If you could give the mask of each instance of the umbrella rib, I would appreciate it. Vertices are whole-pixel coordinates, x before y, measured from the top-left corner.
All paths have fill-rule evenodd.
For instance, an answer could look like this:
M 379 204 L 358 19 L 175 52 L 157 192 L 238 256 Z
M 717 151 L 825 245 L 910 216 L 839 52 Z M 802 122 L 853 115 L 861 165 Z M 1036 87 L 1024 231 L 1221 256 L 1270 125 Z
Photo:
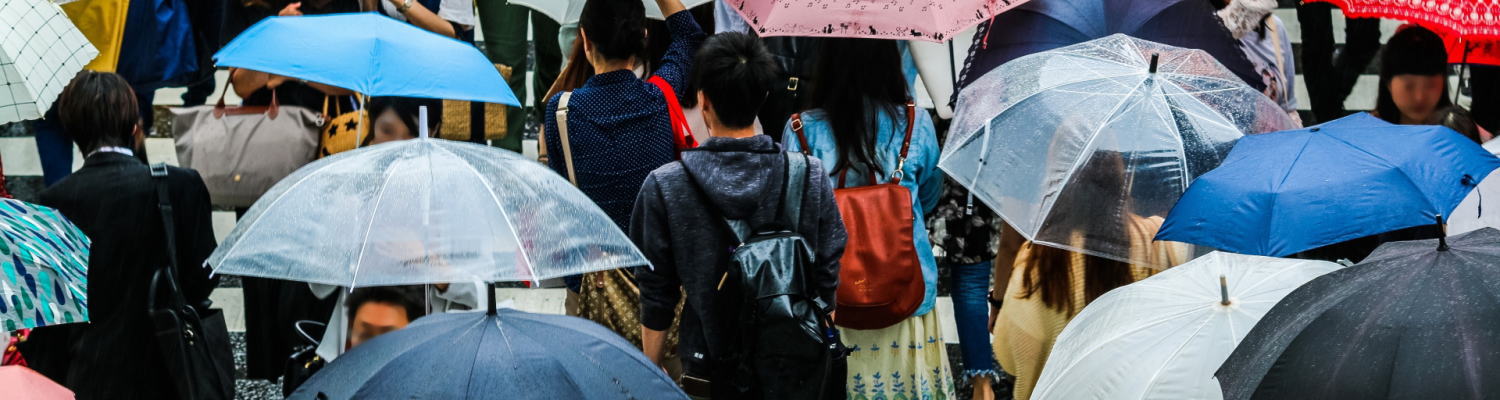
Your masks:
M 355 263 L 351 272 L 349 288 L 352 289 L 357 281 L 357 275 L 362 265 L 369 243 L 368 242 L 372 227 L 375 220 L 375 215 L 378 211 L 390 182 L 391 176 L 395 173 L 395 169 L 388 169 L 382 182 L 376 198 L 369 214 L 370 216 L 365 228 L 363 237 L 360 242 L 359 251 Z
M 343 163 L 351 157 L 345 157 L 345 158 L 333 161 L 327 166 L 314 171 L 292 183 L 280 196 L 272 200 L 266 205 L 265 210 L 271 210 L 290 193 L 295 189 L 313 177 L 322 174 L 331 169 L 335 165 Z M 258 227 L 260 219 L 258 218 L 245 226 L 244 232 L 239 235 L 239 237 L 246 237 Z M 239 248 L 239 242 L 237 239 L 220 260 L 221 264 L 225 260 L 229 259 Z M 290 269 L 291 265 L 285 268 Z M 230 237 L 236 237 L 231 234 Z
M 535 268 L 529 257 L 517 230 L 510 218 L 508 213 L 495 194 L 494 186 L 487 178 L 471 165 L 467 163 L 460 163 L 478 179 L 485 185 L 486 193 L 491 197 L 492 201 L 501 213 L 503 219 L 516 242 L 517 251 L 521 256 L 524 263 L 534 283 L 539 283 L 540 279 L 536 274 Z M 453 152 L 441 146 L 437 146 L 434 142 L 433 146 L 457 158 L 463 159 Z
M 1158 318 L 1112 336 L 1108 339 L 1097 341 L 1095 346 L 1079 353 L 1080 357 L 1066 365 L 1059 374 L 1059 376 L 1064 376 L 1075 367 L 1081 364 L 1086 355 L 1090 354 L 1102 348 L 1106 344 L 1130 335 L 1183 316 L 1192 314 L 1210 306 L 1204 306 L 1194 307 L 1187 310 Z
M 1213 319 L 1215 317 L 1211 316 L 1203 320 L 1197 328 L 1193 331 L 1193 335 L 1187 337 L 1167 358 L 1167 362 L 1169 362 L 1184 350 L 1194 337 L 1204 330 Z M 1140 399 L 1147 398 L 1146 393 L 1149 393 L 1154 386 L 1158 383 L 1157 378 L 1165 368 L 1158 368 L 1147 381 L 1148 383 L 1141 395 Z M 1231 333 L 1232 331 L 1232 319 L 1227 319 L 1231 324 Z
M 1130 100 L 1129 96 L 1121 101 L 1110 111 L 1109 115 L 1089 136 L 1088 140 L 1081 149 L 1078 157 L 1075 159 L 1065 175 L 1061 177 L 1064 185 L 1069 181 L 1086 160 L 1088 158 L 1085 153 L 1094 148 L 1094 144 L 1102 130 L 1118 117 L 1121 113 L 1121 110 Z M 1044 212 L 1038 213 L 1036 218 L 1042 219 L 1032 224 L 1039 227 L 1051 213 L 1052 209 L 1055 205 L 1057 199 L 1055 193 L 1047 202 Z M 1147 78 L 1140 81 L 1127 93 L 1135 93 L 1143 85 L 1151 79 Z

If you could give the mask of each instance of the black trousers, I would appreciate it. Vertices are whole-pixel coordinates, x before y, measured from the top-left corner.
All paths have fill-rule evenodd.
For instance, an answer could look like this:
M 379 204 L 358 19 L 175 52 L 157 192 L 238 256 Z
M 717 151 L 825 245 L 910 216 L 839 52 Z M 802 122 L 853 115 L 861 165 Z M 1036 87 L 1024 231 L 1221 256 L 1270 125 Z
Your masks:
M 1469 82 L 1472 96 L 1471 113 L 1476 123 L 1491 133 L 1500 132 L 1500 66 L 1476 65 L 1468 65 L 1470 76 Z
M 1336 51 L 1333 34 L 1332 15 L 1334 8 L 1330 3 L 1301 3 L 1296 8 L 1302 36 L 1301 65 L 1296 69 L 1304 75 L 1309 97 L 1308 102 L 1316 120 L 1310 123 L 1319 123 L 1339 118 L 1346 114 L 1343 104 L 1360 76 L 1380 49 L 1379 19 L 1347 18 L 1345 27 L 1346 39 L 1342 51 Z

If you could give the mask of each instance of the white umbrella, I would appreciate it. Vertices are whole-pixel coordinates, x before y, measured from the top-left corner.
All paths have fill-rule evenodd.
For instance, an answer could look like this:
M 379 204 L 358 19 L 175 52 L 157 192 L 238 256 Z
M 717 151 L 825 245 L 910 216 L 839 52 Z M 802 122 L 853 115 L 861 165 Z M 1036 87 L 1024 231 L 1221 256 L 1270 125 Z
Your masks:
M 1259 319 L 1292 290 L 1317 277 L 1341 268 L 1338 264 L 1320 261 L 1297 260 L 1214 252 L 1141 281 L 1113 290 L 1095 300 L 1067 325 L 1054 345 L 1031 399 L 1221 399 L 1220 387 L 1212 375 Z
M 466 282 L 535 281 L 594 271 L 649 265 L 643 256 L 611 219 L 586 196 L 554 172 L 515 153 L 481 145 L 424 138 L 365 147 L 315 161 L 282 180 L 257 201 L 207 261 L 217 273 L 271 278 L 352 287 Z
M 47 0 L 0 0 L 0 124 L 41 118 L 65 87 L 80 70 L 97 56 L 98 52 L 55 3 Z
M 1488 227 L 1500 229 L 1500 170 L 1496 170 L 1479 182 L 1475 188 L 1469 193 L 1451 213 L 1447 220 L 1447 233 L 1450 237 Z
M 580 19 L 586 0 L 511 0 L 511 4 L 520 5 L 533 9 L 562 24 L 577 23 Z M 664 16 L 653 0 L 643 0 L 647 17 L 658 20 L 664 20 Z M 683 0 L 682 2 L 686 8 L 692 8 L 709 2 L 712 0 Z

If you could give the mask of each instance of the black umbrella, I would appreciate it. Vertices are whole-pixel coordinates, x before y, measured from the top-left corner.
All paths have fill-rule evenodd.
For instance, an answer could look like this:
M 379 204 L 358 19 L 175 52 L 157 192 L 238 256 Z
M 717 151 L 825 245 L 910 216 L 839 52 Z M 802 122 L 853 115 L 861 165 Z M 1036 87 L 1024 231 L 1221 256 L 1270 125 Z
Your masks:
M 1105 37 L 1117 33 L 1168 45 L 1204 50 L 1256 90 L 1264 90 L 1264 83 L 1238 42 L 1219 21 L 1210 2 L 1203 0 L 1032 0 L 994 17 L 981 37 L 976 37 L 959 88 L 963 88 L 1000 65 L 1019 57 Z
M 1500 392 L 1500 231 L 1488 228 L 1451 238 L 1387 243 L 1376 250 L 1365 262 L 1312 280 L 1283 299 L 1253 328 L 1216 373 L 1227 399 L 1474 399 L 1492 397 Z
M 675 383 L 630 343 L 606 328 L 586 320 L 569 316 L 536 314 L 503 309 L 486 313 L 475 312 L 438 314 L 420 318 L 405 329 L 382 335 L 355 348 L 326 366 L 293 393 L 290 399 L 410 398 L 433 399 L 687 399 Z

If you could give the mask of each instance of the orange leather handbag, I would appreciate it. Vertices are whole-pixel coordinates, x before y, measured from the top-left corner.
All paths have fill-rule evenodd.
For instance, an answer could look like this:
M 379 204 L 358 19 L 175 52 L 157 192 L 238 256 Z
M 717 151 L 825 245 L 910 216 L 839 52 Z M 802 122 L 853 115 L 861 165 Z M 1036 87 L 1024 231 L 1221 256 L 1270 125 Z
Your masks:
M 837 290 L 837 308 L 835 324 L 852 329 L 881 329 L 898 323 L 912 315 L 924 300 L 925 288 L 920 261 L 913 236 L 914 218 L 911 192 L 899 183 L 910 144 L 915 116 L 915 104 L 907 103 L 907 123 L 898 163 L 888 182 L 865 186 L 845 188 L 846 168 L 839 171 L 838 186 L 833 192 L 847 233 L 846 249 L 840 261 L 840 281 Z M 793 114 L 791 125 L 805 154 L 809 151 L 800 114 Z

